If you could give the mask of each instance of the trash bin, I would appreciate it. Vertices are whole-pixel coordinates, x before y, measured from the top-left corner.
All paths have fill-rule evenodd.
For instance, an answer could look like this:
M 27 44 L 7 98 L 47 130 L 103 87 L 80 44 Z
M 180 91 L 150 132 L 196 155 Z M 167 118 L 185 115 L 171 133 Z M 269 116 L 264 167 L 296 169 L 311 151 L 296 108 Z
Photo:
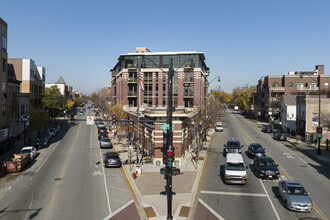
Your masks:
M 136 173 L 133 173 L 133 179 L 136 179 Z
M 141 165 L 136 165 L 136 176 L 141 176 L 142 174 L 142 169 Z

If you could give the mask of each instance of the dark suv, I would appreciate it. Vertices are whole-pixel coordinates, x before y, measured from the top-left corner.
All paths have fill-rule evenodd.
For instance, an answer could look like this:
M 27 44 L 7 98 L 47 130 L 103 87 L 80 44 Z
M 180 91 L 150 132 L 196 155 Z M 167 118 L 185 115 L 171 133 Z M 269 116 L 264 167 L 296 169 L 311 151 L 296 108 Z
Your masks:
M 265 125 L 264 127 L 263 125 L 262 132 L 268 133 L 272 133 L 272 129 L 273 130 L 271 125 Z
M 224 151 L 224 155 L 226 155 L 228 153 L 241 153 L 241 148 L 244 146 L 240 144 L 239 140 L 229 140 L 227 143 L 227 145 L 224 145 L 225 149 Z
M 278 166 L 272 158 L 267 156 L 260 156 L 262 157 L 257 157 L 255 158 L 253 163 L 254 169 L 256 173 L 259 178 L 270 179 L 278 179 L 280 174 L 280 173 L 277 166 Z

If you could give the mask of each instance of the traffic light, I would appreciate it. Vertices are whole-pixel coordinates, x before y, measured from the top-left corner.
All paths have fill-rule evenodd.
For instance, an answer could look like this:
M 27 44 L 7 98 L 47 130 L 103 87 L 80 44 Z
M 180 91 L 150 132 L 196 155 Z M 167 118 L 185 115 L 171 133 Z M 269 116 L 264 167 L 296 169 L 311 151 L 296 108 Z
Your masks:
M 168 134 L 167 132 L 163 132 L 163 146 L 162 150 L 163 156 L 163 164 L 166 164 L 167 162 L 166 163 L 167 159 L 167 146 Z
M 115 127 L 116 123 L 116 115 L 114 114 L 112 114 L 112 123 Z
M 174 149 L 170 146 L 168 150 L 167 151 L 167 158 L 168 166 L 172 166 L 174 159 Z

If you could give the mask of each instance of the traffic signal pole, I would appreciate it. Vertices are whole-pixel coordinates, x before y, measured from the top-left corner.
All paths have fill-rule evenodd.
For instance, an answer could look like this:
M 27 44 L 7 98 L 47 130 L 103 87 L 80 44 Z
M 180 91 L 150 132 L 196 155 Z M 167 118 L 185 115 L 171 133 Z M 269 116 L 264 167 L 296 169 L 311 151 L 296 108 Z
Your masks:
M 167 152 L 166 150 L 167 153 L 171 148 L 174 155 L 173 140 L 172 119 L 173 103 L 173 78 L 174 74 L 173 63 L 173 59 L 171 58 L 170 66 L 168 74 L 168 97 L 167 118 L 167 123 L 169 126 L 168 131 Z M 168 211 L 167 215 L 167 219 L 173 219 L 172 212 L 172 166 L 174 161 L 169 161 L 168 158 L 166 162 L 167 174 L 166 183 L 167 203 L 167 211 Z M 173 154 L 173 158 L 174 160 L 174 156 Z

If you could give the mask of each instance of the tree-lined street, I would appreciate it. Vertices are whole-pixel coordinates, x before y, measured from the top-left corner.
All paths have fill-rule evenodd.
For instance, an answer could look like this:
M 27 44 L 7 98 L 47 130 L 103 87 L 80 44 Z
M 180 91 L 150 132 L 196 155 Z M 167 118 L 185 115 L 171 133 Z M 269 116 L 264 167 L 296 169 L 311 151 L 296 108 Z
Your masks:
M 215 134 L 209 154 L 199 194 L 199 198 L 201 199 L 221 216 L 225 219 L 298 219 L 308 217 L 323 219 L 330 215 L 327 202 L 330 194 L 330 190 L 328 186 L 329 171 L 325 171 L 322 166 L 300 152 L 293 148 L 291 144 L 287 142 L 280 142 L 273 140 L 270 134 L 261 133 L 261 126 L 233 111 L 228 110 L 224 122 L 224 132 Z M 237 139 L 245 146 L 242 149 L 242 155 L 245 162 L 249 168 L 247 174 L 248 182 L 245 186 L 237 185 L 226 185 L 224 182 L 224 172 L 225 158 L 222 153 L 224 149 L 224 145 L 231 138 Z M 280 180 L 295 180 L 301 182 L 310 194 L 314 204 L 314 210 L 310 213 L 302 213 L 290 211 L 286 209 L 278 195 L 278 181 Z M 271 156 L 279 165 L 279 169 L 281 175 L 279 180 L 263 180 L 258 179 L 254 172 L 252 159 L 248 158 L 246 153 L 249 143 L 260 143 L 266 150 L 267 155 Z

